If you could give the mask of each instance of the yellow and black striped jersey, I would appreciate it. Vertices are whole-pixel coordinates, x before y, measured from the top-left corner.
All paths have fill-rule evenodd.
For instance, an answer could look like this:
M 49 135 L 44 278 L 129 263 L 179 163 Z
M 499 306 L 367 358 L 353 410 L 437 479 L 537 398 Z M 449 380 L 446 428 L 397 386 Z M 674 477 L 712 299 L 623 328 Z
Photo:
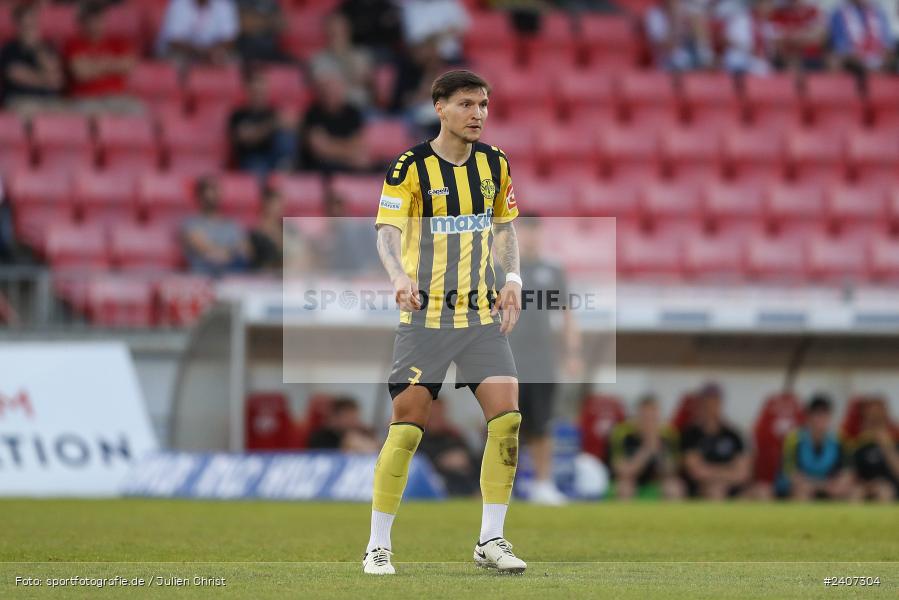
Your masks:
M 418 284 L 424 306 L 418 311 L 401 313 L 401 322 L 433 328 L 459 328 L 493 323 L 499 317 L 491 317 L 490 311 L 496 293 L 492 249 L 492 224 L 509 222 L 518 216 L 508 160 L 500 148 L 476 142 L 465 165 L 457 166 L 437 156 L 427 141 L 403 153 L 390 167 L 382 190 L 376 224 L 397 226 L 402 232 L 402 260 L 406 274 Z

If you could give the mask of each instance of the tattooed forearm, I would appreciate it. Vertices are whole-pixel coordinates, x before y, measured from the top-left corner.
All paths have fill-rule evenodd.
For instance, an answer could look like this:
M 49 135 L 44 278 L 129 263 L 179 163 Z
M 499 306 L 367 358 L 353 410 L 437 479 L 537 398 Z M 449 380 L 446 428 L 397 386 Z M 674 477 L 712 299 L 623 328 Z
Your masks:
M 502 269 L 506 273 L 520 273 L 519 251 L 516 233 L 513 223 L 493 224 L 494 238 L 494 250 L 496 259 Z
M 382 225 L 378 230 L 377 243 L 377 247 L 380 258 L 392 282 L 398 277 L 404 275 L 404 271 L 401 258 L 401 238 L 402 234 L 399 228 L 388 225 Z

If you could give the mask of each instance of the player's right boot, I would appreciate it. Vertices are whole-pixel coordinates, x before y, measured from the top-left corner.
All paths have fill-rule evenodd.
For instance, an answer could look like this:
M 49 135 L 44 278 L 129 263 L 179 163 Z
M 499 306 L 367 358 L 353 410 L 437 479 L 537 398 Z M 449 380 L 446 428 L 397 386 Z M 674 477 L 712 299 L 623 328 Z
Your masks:
M 363 570 L 365 574 L 378 575 L 391 575 L 395 574 L 395 570 L 391 562 L 391 558 L 392 552 L 384 548 L 377 548 L 365 553 L 363 560 Z
M 483 544 L 479 543 L 475 546 L 473 558 L 477 566 L 484 568 L 493 568 L 502 573 L 520 574 L 524 572 L 527 566 L 525 562 L 514 555 L 511 543 L 500 537 L 489 540 Z

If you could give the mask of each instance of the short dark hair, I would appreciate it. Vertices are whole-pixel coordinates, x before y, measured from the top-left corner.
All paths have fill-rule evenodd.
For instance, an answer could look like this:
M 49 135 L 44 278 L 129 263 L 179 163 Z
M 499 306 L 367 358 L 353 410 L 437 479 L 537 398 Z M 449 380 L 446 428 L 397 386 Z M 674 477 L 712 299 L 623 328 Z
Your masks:
M 37 11 L 37 5 L 32 2 L 26 2 L 16 5 L 13 9 L 12 14 L 13 22 L 18 24 L 27 16 L 32 13 Z
M 335 398 L 334 398 L 331 404 L 331 410 L 332 414 L 336 414 L 350 410 L 358 410 L 359 406 L 354 398 L 347 396 L 340 396 Z
M 821 394 L 816 394 L 811 399 L 807 407 L 807 413 L 810 414 L 828 412 L 828 413 L 832 411 L 832 403 L 828 396 Z
M 449 98 L 456 92 L 460 90 L 483 88 L 489 96 L 491 89 L 488 83 L 480 76 L 468 70 L 453 70 L 445 73 L 440 76 L 433 82 L 431 90 L 433 103 L 436 104 L 439 100 Z

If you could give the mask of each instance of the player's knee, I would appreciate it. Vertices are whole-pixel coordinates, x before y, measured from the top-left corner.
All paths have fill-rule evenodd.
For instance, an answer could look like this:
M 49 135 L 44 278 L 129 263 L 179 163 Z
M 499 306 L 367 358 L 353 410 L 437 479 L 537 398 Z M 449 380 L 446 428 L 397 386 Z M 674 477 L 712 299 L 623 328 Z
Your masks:
M 407 423 L 395 423 L 390 426 L 382 455 L 388 472 L 395 477 L 404 476 L 408 471 L 408 467 L 422 437 L 423 431 L 420 427 Z
M 520 411 L 509 411 L 491 419 L 488 423 L 488 435 L 494 435 L 500 437 L 517 437 L 519 432 L 522 419 Z

